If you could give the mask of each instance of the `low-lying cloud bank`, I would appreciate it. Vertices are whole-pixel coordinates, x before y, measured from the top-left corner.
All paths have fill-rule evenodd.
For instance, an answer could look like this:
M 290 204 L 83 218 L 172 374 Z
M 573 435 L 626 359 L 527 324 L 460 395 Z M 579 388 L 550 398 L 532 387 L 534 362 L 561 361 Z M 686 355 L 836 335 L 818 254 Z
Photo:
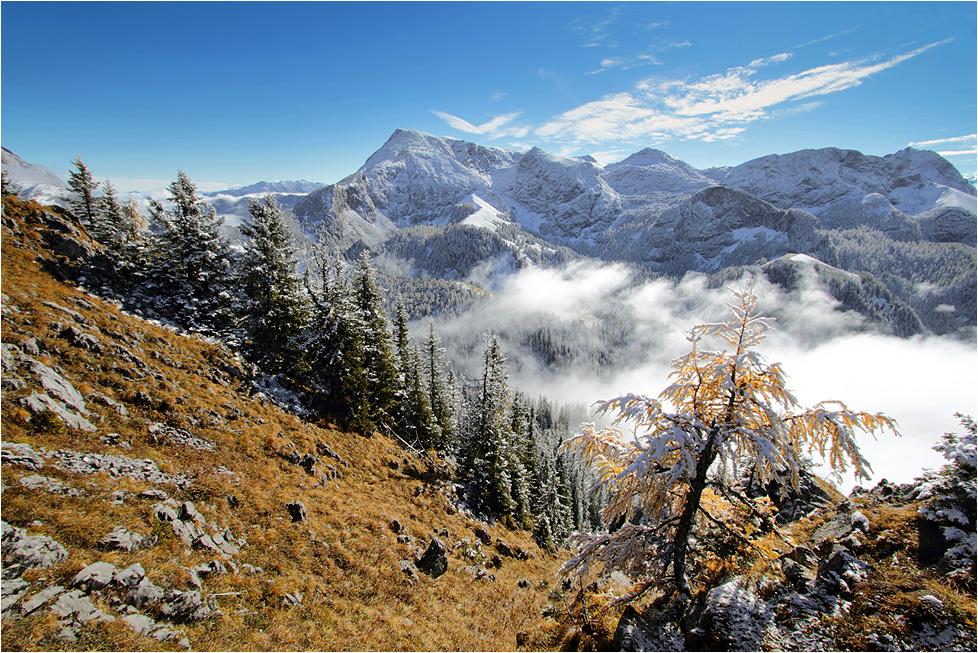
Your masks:
M 671 361 L 689 349 L 684 332 L 695 325 L 727 320 L 733 289 L 739 289 L 748 278 L 711 289 L 702 275 L 689 274 L 679 282 L 664 280 L 638 283 L 626 266 L 576 264 L 561 270 L 530 268 L 509 277 L 493 297 L 462 316 L 443 321 L 436 326 L 456 367 L 473 379 L 481 374 L 481 334 L 488 330 L 499 335 L 510 364 L 511 384 L 530 396 L 545 395 L 555 402 L 588 404 L 630 392 L 658 395 L 667 384 Z M 893 482 L 910 482 L 926 468 L 940 468 L 944 459 L 931 449 L 944 432 L 958 430 L 957 412 L 974 415 L 978 384 L 978 354 L 974 343 L 947 337 L 896 338 L 872 332 L 857 313 L 835 311 L 837 302 L 810 278 L 791 294 L 761 278 L 753 281 L 761 312 L 775 318 L 774 329 L 758 349 L 771 362 L 781 362 L 789 378 L 789 387 L 805 407 L 827 399 L 844 401 L 851 409 L 885 413 L 898 421 L 902 437 L 862 438 L 862 449 L 873 468 L 872 486 L 884 477 Z M 569 341 L 558 364 L 544 365 L 530 353 L 529 336 L 552 332 Z M 850 474 L 840 481 L 841 490 L 849 491 L 856 482 Z M 616 357 L 607 365 L 610 346 Z

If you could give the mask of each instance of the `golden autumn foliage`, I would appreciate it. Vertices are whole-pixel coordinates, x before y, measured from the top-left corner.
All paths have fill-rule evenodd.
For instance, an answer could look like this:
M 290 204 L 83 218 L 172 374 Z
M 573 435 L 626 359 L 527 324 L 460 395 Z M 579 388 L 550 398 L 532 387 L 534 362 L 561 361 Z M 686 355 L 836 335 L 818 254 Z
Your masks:
M 703 493 L 710 481 L 725 489 L 748 473 L 761 485 L 777 478 L 797 487 L 808 455 L 817 454 L 840 474 L 851 466 L 857 476 L 867 476 L 868 463 L 860 454 L 854 434 L 896 430 L 894 421 L 886 415 L 852 411 L 840 401 L 826 401 L 806 410 L 786 387 L 784 371 L 778 363 L 768 364 L 755 349 L 769 329 L 769 320 L 758 314 L 755 296 L 750 288 L 737 292 L 738 304 L 730 306 L 732 317 L 725 322 L 696 326 L 686 334 L 692 348 L 672 363 L 671 384 L 656 398 L 631 394 L 599 403 L 599 412 L 617 414 L 611 428 L 585 424 L 582 433 L 567 444 L 580 450 L 600 475 L 594 489 L 607 491 L 609 500 L 602 516 L 608 525 L 625 522 L 617 531 L 603 534 L 578 534 L 575 539 L 576 556 L 564 565 L 564 573 L 585 574 L 596 564 L 605 571 L 620 570 L 639 582 L 633 598 L 655 585 L 671 566 L 675 589 L 687 596 L 686 559 L 690 536 L 708 520 L 719 521 Z M 714 351 L 704 347 L 705 339 L 718 338 L 725 347 Z M 631 423 L 635 435 L 629 440 L 618 425 Z

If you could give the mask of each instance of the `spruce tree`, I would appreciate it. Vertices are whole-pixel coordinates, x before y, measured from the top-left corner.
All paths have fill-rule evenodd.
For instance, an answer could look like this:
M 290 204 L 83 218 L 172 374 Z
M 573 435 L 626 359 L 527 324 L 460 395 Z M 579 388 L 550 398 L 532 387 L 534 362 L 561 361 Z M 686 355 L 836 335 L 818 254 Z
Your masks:
M 95 195 L 100 182 L 95 182 L 92 174 L 79 155 L 73 161 L 76 170 L 69 172 L 68 185 L 72 193 L 69 197 L 69 206 L 74 215 L 90 226 L 96 223 L 98 215 L 98 201 Z
M 434 448 L 440 452 L 445 452 L 454 444 L 455 436 L 455 414 L 452 395 L 451 381 L 445 379 L 444 372 L 446 364 L 444 354 L 445 350 L 440 347 L 440 343 L 435 334 L 433 322 L 429 322 L 429 335 L 425 345 L 425 358 L 426 378 L 429 395 L 429 403 L 436 423 L 438 427 L 438 441 L 433 444 Z
M 118 257 L 122 254 L 132 229 L 127 228 L 123 208 L 120 204 L 115 189 L 107 178 L 104 183 L 102 196 L 97 200 L 97 210 L 96 215 L 91 224 L 92 234 L 109 252 Z
M 512 515 L 516 507 L 512 492 L 512 477 L 514 456 L 510 426 L 510 409 L 511 401 L 507 380 L 507 371 L 497 338 L 487 333 L 484 354 L 484 371 L 477 394 L 470 408 L 469 431 L 463 452 L 462 477 L 468 486 L 471 505 L 476 511 L 499 515 Z
M 338 260 L 330 262 L 326 256 L 319 256 L 319 285 L 315 287 L 308 273 L 305 278 L 306 289 L 313 304 L 312 315 L 303 340 L 300 380 L 305 386 L 314 410 L 325 416 L 330 415 L 345 427 L 366 431 L 373 428 L 372 421 L 360 422 L 361 417 L 367 412 L 363 405 L 367 392 L 367 375 L 364 367 L 363 344 L 363 326 L 342 263 Z
M 250 200 L 249 205 L 249 220 L 240 226 L 240 231 L 247 239 L 241 259 L 239 278 L 243 297 L 240 309 L 246 339 L 245 348 L 250 358 L 268 371 L 274 373 L 286 372 L 294 365 L 297 354 L 295 340 L 303 328 L 307 313 L 306 303 L 301 294 L 301 284 L 296 269 L 295 253 L 289 238 L 282 212 L 273 197 L 267 196 L 261 200 Z
M 228 244 L 219 231 L 222 221 L 215 212 L 197 193 L 196 186 L 183 171 L 178 171 L 178 178 L 168 186 L 170 207 L 166 208 L 159 202 L 151 202 L 150 207 L 157 233 L 153 243 L 153 273 L 163 287 L 158 307 L 165 316 L 178 321 L 190 328 L 212 333 L 224 333 L 231 324 L 231 298 L 228 292 L 231 268 L 231 254 Z
M 392 339 L 382 305 L 383 299 L 377 286 L 375 272 L 370 262 L 369 254 L 365 251 L 359 259 L 354 284 L 354 301 L 359 312 L 363 330 L 363 366 L 367 381 L 367 394 L 364 399 L 361 423 L 368 428 L 374 428 L 378 421 L 389 424 L 389 419 L 396 407 L 397 368 L 395 364 Z

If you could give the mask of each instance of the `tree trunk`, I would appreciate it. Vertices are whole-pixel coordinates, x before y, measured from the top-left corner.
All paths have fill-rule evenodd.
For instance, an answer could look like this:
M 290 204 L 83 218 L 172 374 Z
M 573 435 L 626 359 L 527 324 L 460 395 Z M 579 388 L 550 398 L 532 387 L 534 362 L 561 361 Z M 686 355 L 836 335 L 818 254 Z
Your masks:
M 697 463 L 696 474 L 690 485 L 690 489 L 687 494 L 686 501 L 676 532 L 673 544 L 673 561 L 674 583 L 680 595 L 691 599 L 691 591 L 685 576 L 688 540 L 693 528 L 702 493 L 706 485 L 708 472 L 718 453 L 719 427 L 714 427 L 709 433 L 704 449 Z

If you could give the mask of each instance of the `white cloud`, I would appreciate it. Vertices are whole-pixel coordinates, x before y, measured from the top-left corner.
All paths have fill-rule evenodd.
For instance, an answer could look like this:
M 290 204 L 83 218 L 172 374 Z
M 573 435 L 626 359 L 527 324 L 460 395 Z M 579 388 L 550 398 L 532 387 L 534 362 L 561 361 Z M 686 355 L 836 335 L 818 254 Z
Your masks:
M 969 143 L 978 141 L 978 134 L 972 134 L 968 135 L 938 139 L 908 143 L 909 146 L 914 147 L 926 147 L 934 145 L 939 145 L 955 143 Z
M 634 140 L 658 142 L 669 139 L 714 141 L 735 138 L 752 123 L 788 110 L 809 110 L 816 107 L 815 100 L 800 106 L 792 104 L 854 88 L 868 78 L 949 41 L 941 41 L 881 60 L 876 57 L 820 66 L 797 73 L 761 80 L 760 72 L 791 59 L 790 53 L 780 53 L 698 79 L 676 80 L 648 79 L 636 84 L 632 90 L 611 94 L 560 114 L 536 129 L 537 136 L 563 139 L 579 143 Z M 624 65 L 624 59 L 610 58 L 603 62 L 603 69 Z
M 533 398 L 541 394 L 558 403 L 590 405 L 629 392 L 657 395 L 669 384 L 670 361 L 689 350 L 684 332 L 694 326 L 726 319 L 732 295 L 727 288 L 709 288 L 703 275 L 689 274 L 678 282 L 663 279 L 639 284 L 622 265 L 577 264 L 562 270 L 524 269 L 506 280 L 489 299 L 464 316 L 448 319 L 437 326 L 439 337 L 445 337 L 458 369 L 475 378 L 480 372 L 480 334 L 487 329 L 502 335 L 504 351 L 510 358 L 511 384 Z M 757 349 L 770 362 L 781 362 L 788 377 L 788 386 L 802 406 L 809 407 L 823 400 L 840 400 L 853 410 L 884 413 L 896 419 L 902 436 L 858 437 L 862 453 L 872 464 L 874 484 L 883 478 L 902 484 L 941 464 L 941 457 L 931 449 L 944 432 L 957 430 L 956 412 L 975 414 L 978 391 L 978 354 L 974 344 L 947 337 L 922 337 L 903 339 L 862 332 L 862 318 L 853 312 L 836 312 L 837 302 L 805 279 L 797 292 L 787 294 L 761 277 L 754 282 L 762 313 L 777 317 L 772 333 Z M 520 335 L 536 328 L 559 329 L 563 323 L 600 324 L 605 314 L 622 317 L 627 360 L 617 368 L 596 370 L 583 354 L 555 372 L 541 366 L 520 350 Z M 852 476 L 842 478 L 841 488 L 848 492 L 856 481 Z
M 448 113 L 432 109 L 432 113 L 444 121 L 453 128 L 464 132 L 476 134 L 485 134 L 497 131 L 501 127 L 515 118 L 520 115 L 520 112 L 511 113 L 498 116 L 482 124 L 477 126 L 463 119 Z

